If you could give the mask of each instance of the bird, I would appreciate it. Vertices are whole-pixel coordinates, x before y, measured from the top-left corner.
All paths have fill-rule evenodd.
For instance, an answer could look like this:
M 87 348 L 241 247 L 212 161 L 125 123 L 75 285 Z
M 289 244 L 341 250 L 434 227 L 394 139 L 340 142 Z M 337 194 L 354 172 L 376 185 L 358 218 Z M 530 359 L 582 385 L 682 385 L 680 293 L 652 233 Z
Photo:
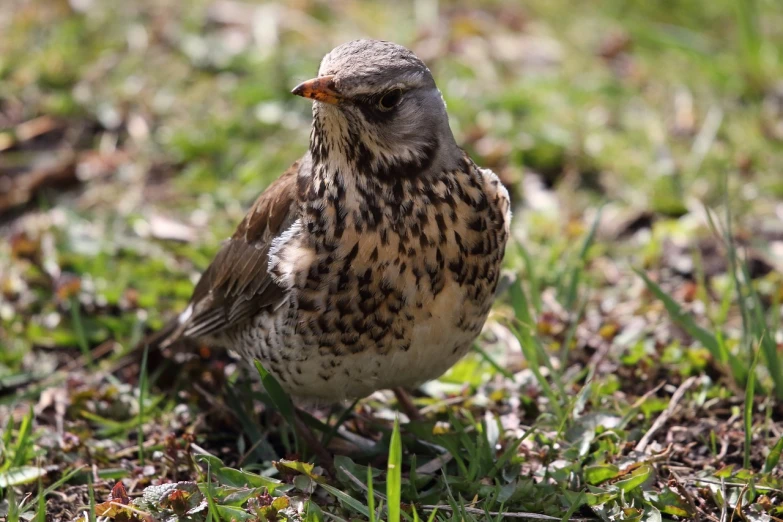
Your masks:
M 449 125 L 446 104 L 427 66 L 410 50 L 393 42 L 364 39 L 341 44 L 323 57 L 316 77 L 296 85 L 291 94 L 312 100 L 312 124 L 308 150 L 259 196 L 230 238 L 224 243 L 196 285 L 187 308 L 161 333 L 161 348 L 183 339 L 196 340 L 208 346 L 230 349 L 249 361 L 259 361 L 289 395 L 304 402 L 337 403 L 366 396 L 380 389 L 412 389 L 443 374 L 466 354 L 481 331 L 494 300 L 511 221 L 509 192 L 491 170 L 480 168 L 456 142 Z

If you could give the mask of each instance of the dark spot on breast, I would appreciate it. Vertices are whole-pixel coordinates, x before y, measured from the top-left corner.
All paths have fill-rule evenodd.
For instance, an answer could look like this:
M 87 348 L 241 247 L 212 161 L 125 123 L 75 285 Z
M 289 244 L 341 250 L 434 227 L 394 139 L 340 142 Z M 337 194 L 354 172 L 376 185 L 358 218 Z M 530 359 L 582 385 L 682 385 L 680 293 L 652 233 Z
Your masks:
M 484 220 L 482 216 L 476 216 L 469 222 L 468 226 L 471 230 L 478 231 L 482 231 L 486 229 L 486 225 Z
M 303 311 L 310 312 L 314 312 L 318 309 L 317 305 L 315 301 L 308 298 L 300 295 L 298 301 L 298 309 Z
M 340 314 L 344 315 L 348 315 L 352 313 L 351 298 L 342 298 L 337 301 L 337 308 Z
M 485 193 L 480 192 L 480 196 L 479 200 L 475 205 L 475 210 L 479 212 L 485 211 L 489 208 L 488 199 Z M 494 210 L 490 209 L 490 218 L 494 214 Z
M 353 247 L 347 256 L 346 255 L 345 262 L 346 266 L 353 262 L 357 255 L 359 250 L 359 244 L 357 241 Z

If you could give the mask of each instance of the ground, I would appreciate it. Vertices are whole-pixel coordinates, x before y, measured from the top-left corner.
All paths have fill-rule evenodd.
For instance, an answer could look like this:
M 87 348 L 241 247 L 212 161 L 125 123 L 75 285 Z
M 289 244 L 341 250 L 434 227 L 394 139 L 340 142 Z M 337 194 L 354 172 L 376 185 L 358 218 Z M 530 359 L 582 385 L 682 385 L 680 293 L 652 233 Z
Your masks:
M 522 3 L 306 1 L 258 5 L 226 0 L 110 2 L 91 0 L 6 0 L 0 19 L 0 229 L 5 240 L 0 251 L 0 518 L 19 519 L 337 520 L 481 520 L 513 517 L 546 519 L 766 521 L 783 519 L 783 329 L 783 7 L 775 0 L 687 2 L 532 0 Z M 413 397 L 425 420 L 394 424 L 398 405 L 389 391 L 340 408 L 316 408 L 312 422 L 336 455 L 336 476 L 328 477 L 290 428 L 288 399 L 231 355 L 195 345 L 170 353 L 134 351 L 139 340 L 184 307 L 194 282 L 258 193 L 305 150 L 310 124 L 309 105 L 288 91 L 315 73 L 320 57 L 338 43 L 365 35 L 409 45 L 430 66 L 447 103 L 455 135 L 479 164 L 496 170 L 513 195 L 514 219 L 499 298 L 473 353 Z

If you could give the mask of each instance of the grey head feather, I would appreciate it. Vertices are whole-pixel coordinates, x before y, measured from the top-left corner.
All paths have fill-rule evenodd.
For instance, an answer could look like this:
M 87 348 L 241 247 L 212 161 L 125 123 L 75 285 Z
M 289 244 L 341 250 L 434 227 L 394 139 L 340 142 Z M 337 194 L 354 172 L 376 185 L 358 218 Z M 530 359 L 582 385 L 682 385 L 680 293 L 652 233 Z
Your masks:
M 339 91 L 352 96 L 368 93 L 372 93 L 398 85 L 414 87 L 435 87 L 435 83 L 428 68 L 415 54 L 406 48 L 392 42 L 365 39 L 345 43 L 335 48 L 323 58 L 319 70 L 319 76 L 334 75 L 336 87 Z
M 422 168 L 418 175 L 457 169 L 463 156 L 451 133 L 444 101 L 427 66 L 412 51 L 392 42 L 365 39 L 348 42 L 335 48 L 324 57 L 319 68 L 319 76 L 332 76 L 335 90 L 344 98 L 338 105 L 313 102 L 314 126 L 311 149 L 318 148 L 317 163 L 324 152 L 335 162 L 343 161 L 355 163 L 360 170 L 392 177 L 399 175 L 411 175 L 411 165 Z M 378 102 L 384 95 L 399 88 L 402 93 L 399 103 L 390 111 L 378 110 Z M 317 136 L 318 132 L 330 132 L 341 136 Z

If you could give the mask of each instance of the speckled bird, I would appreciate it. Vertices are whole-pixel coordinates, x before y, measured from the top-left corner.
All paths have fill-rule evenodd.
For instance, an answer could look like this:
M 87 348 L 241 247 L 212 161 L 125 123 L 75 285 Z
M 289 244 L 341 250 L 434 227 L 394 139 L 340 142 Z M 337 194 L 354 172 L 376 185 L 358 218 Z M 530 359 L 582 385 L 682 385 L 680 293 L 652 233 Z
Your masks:
M 334 402 L 366 396 L 379 388 L 412 388 L 443 374 L 468 351 L 482 328 L 492 304 L 509 231 L 509 193 L 492 171 L 478 167 L 456 143 L 449 126 L 446 105 L 427 66 L 407 48 L 386 41 L 356 40 L 337 47 L 322 59 L 317 77 L 299 84 L 291 93 L 313 100 L 313 122 L 308 152 L 263 192 L 198 282 L 189 305 L 163 340 L 164 346 L 180 338 L 193 338 L 212 346 L 230 349 L 250 360 L 259 360 L 292 397 L 320 402 Z

